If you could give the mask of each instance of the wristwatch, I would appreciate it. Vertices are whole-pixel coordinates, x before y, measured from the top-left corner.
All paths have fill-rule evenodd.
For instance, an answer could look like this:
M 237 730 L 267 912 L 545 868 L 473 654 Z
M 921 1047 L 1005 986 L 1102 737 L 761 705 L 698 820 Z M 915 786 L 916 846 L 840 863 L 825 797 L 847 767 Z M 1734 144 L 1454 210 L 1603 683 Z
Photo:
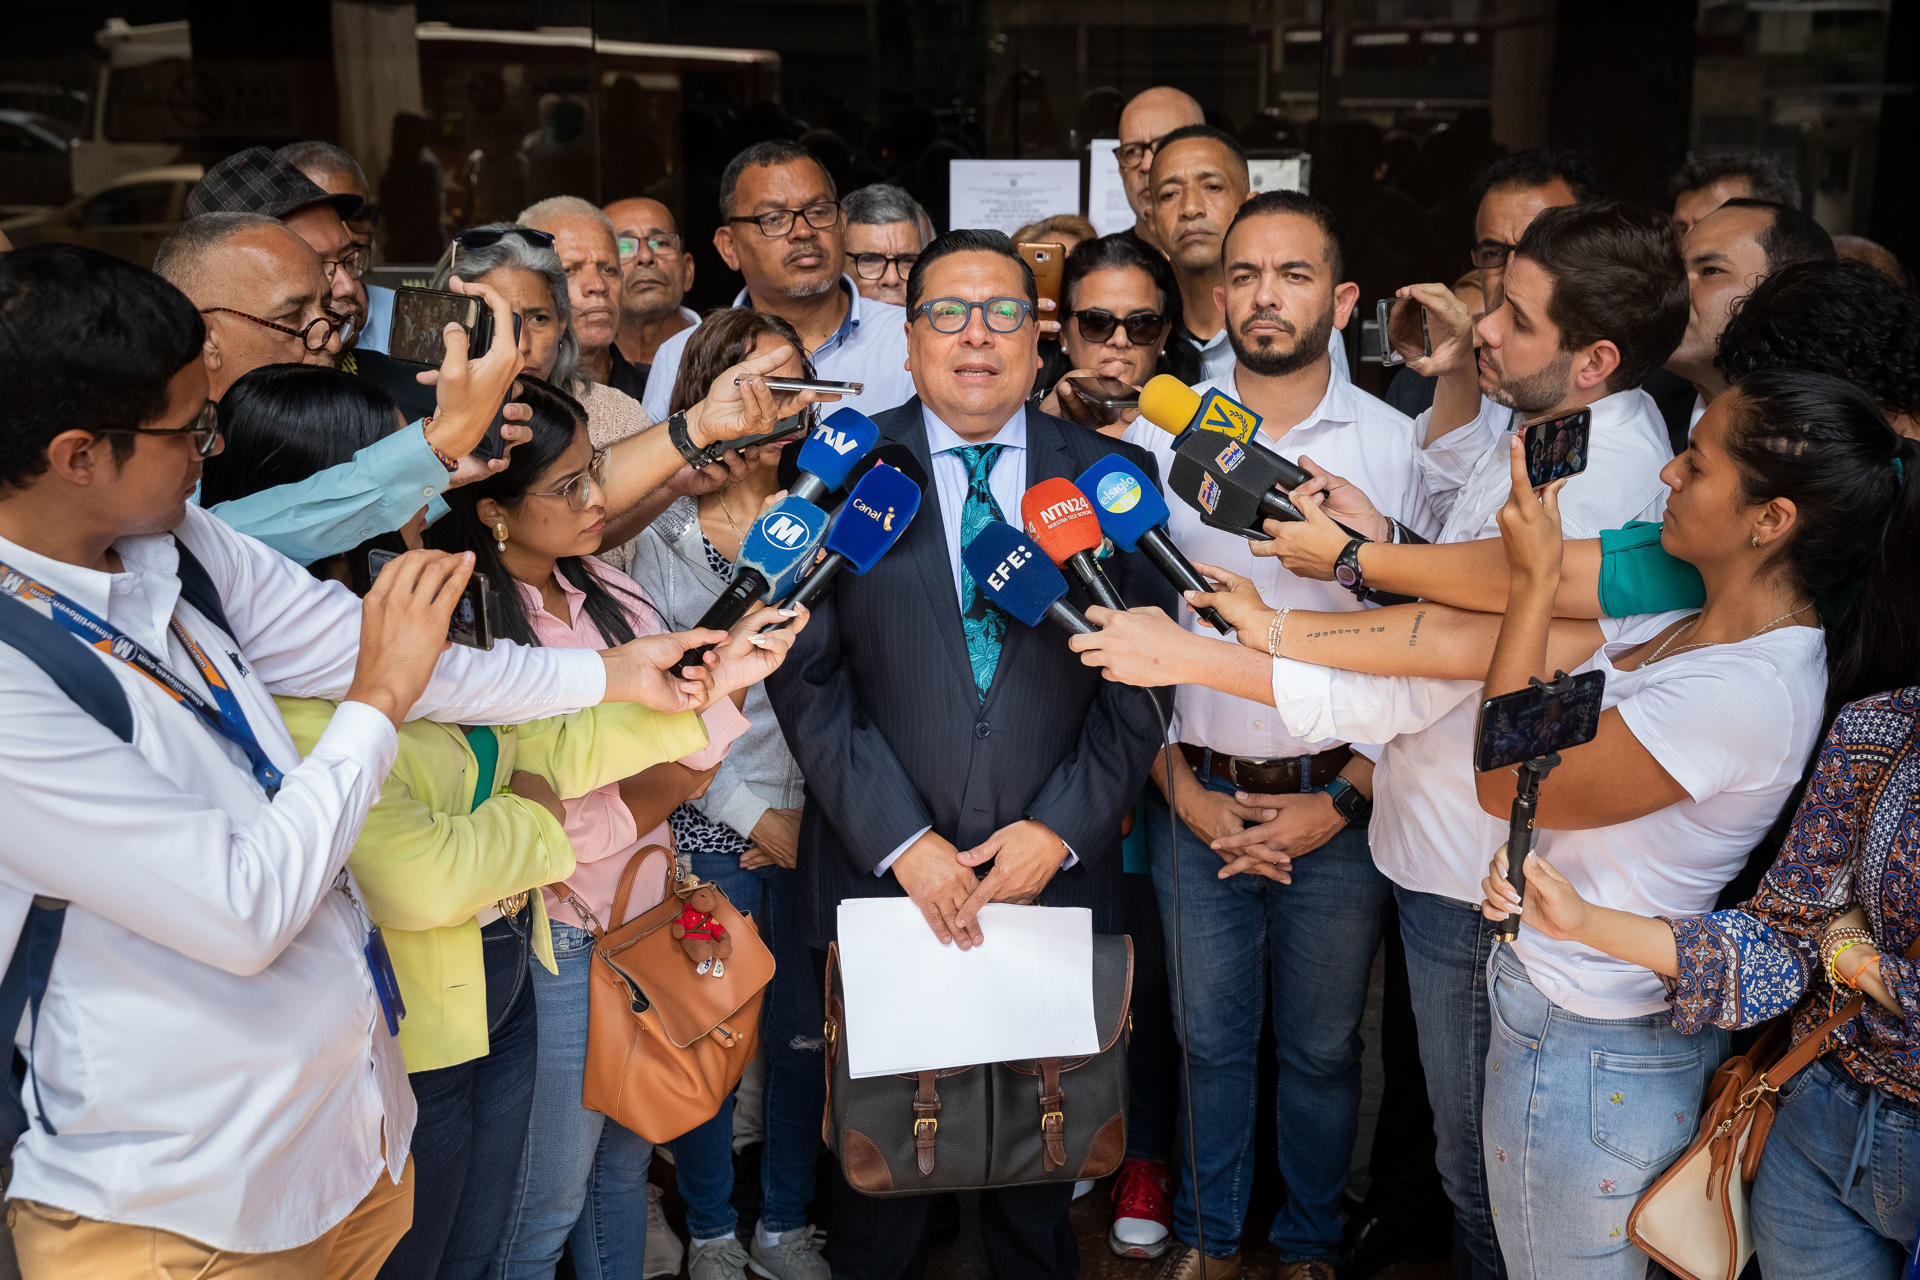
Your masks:
M 1364 582 L 1364 578 L 1358 558 L 1360 548 L 1368 539 L 1356 536 L 1350 539 L 1337 558 L 1333 576 L 1337 583 L 1348 590 L 1358 599 L 1364 601 L 1370 597 Z
M 698 470 L 713 463 L 718 456 L 712 448 L 702 449 L 693 445 L 690 437 L 688 421 L 684 410 L 671 415 L 667 425 L 669 440 L 690 467 Z
M 1332 802 L 1336 810 L 1350 827 L 1366 826 L 1370 818 L 1373 807 L 1371 799 L 1361 793 L 1359 789 L 1344 777 L 1337 777 L 1325 787 L 1325 793 Z

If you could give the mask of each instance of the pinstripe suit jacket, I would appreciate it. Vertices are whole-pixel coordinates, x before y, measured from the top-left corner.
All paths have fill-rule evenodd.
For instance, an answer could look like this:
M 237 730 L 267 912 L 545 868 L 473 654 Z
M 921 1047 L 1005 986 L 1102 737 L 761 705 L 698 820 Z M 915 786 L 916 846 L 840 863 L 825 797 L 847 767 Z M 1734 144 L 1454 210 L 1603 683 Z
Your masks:
M 965 850 L 996 830 L 1028 816 L 1044 823 L 1072 847 L 1080 862 L 1055 876 L 1043 897 L 1047 905 L 1090 907 L 1098 932 L 1116 929 L 1120 887 L 1119 826 L 1144 780 L 1160 739 L 1159 723 L 1144 691 L 1107 683 L 1071 651 L 1060 628 L 1009 625 L 994 681 L 982 702 L 973 683 L 936 488 L 930 483 L 921 511 L 896 546 L 864 576 L 842 574 L 819 604 L 785 664 L 766 684 L 771 702 L 807 784 L 797 860 L 811 900 L 811 942 L 820 947 L 835 936 L 836 905 L 847 897 L 900 895 L 892 875 L 874 876 L 873 869 L 914 833 L 927 826 Z M 1050 477 L 1074 478 L 1104 455 L 1121 453 L 1151 474 L 1155 463 L 1144 451 L 1028 407 L 1028 484 Z M 1156 604 L 1172 612 L 1176 593 L 1142 556 L 1122 553 L 1106 562 L 1107 572 L 1128 604 Z M 902 443 L 932 473 L 919 399 L 877 417 L 882 442 Z M 1086 608 L 1084 590 L 1075 582 L 1069 600 Z

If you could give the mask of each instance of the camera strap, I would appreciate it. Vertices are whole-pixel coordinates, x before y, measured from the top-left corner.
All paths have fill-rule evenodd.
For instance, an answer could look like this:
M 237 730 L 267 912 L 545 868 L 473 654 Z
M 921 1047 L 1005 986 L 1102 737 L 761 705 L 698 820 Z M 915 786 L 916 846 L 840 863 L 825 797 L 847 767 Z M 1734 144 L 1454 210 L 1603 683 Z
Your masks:
M 141 644 L 66 597 L 0 561 L 0 588 L 54 621 L 84 643 L 126 664 L 191 712 L 208 728 L 238 747 L 247 755 L 255 778 L 270 799 L 279 789 L 282 774 L 266 755 L 226 680 L 176 616 L 169 619 L 169 628 L 185 649 L 212 694 L 211 702 L 179 678 Z

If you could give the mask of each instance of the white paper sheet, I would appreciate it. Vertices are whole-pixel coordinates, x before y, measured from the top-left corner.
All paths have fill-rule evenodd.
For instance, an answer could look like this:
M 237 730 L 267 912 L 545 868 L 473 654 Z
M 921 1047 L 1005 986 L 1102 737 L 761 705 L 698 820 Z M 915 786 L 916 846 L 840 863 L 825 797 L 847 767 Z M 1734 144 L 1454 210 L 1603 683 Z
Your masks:
M 1126 198 L 1125 182 L 1113 155 L 1119 144 L 1119 139 L 1092 139 L 1089 144 L 1088 218 L 1101 236 L 1125 231 L 1134 225 L 1136 218 Z
M 1085 909 L 989 904 L 978 917 L 985 944 L 967 951 L 938 942 L 915 904 L 903 898 L 846 899 L 838 907 L 838 932 L 850 1073 L 856 1078 L 991 1062 L 1095 1053 L 1099 1046 L 1093 1008 L 1091 914 Z
M 1053 215 L 1080 212 L 1080 161 L 1076 159 L 951 159 L 949 228 L 989 228 L 1010 234 L 1022 226 Z
M 1304 156 L 1250 158 L 1248 162 L 1251 191 L 1256 194 L 1265 191 L 1275 190 L 1306 191 L 1308 187 L 1308 158 Z

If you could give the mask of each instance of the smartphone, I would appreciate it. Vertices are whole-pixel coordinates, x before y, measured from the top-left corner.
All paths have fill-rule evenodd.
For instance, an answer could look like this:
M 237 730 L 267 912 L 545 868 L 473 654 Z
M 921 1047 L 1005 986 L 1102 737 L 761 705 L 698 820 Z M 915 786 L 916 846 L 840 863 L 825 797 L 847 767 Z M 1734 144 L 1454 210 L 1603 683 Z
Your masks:
M 1033 273 L 1039 298 L 1053 300 L 1057 309 L 1061 299 L 1061 288 L 1066 250 L 1064 245 L 1052 242 L 1021 242 L 1016 245 L 1017 252 L 1027 262 Z
M 389 354 L 394 358 L 437 368 L 445 359 L 444 329 L 448 323 L 458 323 L 469 332 L 469 356 L 480 357 L 492 343 L 492 314 L 479 297 L 423 288 L 403 287 L 395 291 L 389 334 Z
M 1104 409 L 1115 410 L 1138 407 L 1140 391 L 1118 379 L 1107 377 L 1075 377 L 1067 379 L 1074 391 L 1080 398 Z
M 1479 713 L 1475 751 L 1475 769 L 1482 772 L 1513 766 L 1592 741 L 1597 732 L 1605 683 L 1603 672 L 1591 671 L 1570 678 L 1562 691 L 1536 685 L 1483 700 Z
M 1376 324 L 1379 337 L 1379 362 L 1384 367 L 1400 366 L 1406 362 L 1406 357 L 1398 348 L 1403 344 L 1410 345 L 1412 338 L 1412 313 L 1418 312 L 1420 337 L 1423 355 L 1430 356 L 1432 351 L 1425 308 L 1412 298 L 1379 299 L 1376 304 Z
M 1529 483 L 1536 488 L 1557 480 L 1579 474 L 1586 467 L 1590 448 L 1591 410 L 1583 408 L 1562 416 L 1524 425 L 1525 438 L 1524 451 Z
M 488 580 L 476 572 L 471 575 L 451 618 L 447 638 L 454 643 L 484 650 L 492 648 L 495 629 L 493 622 L 493 608 Z M 375 547 L 366 554 L 370 581 L 377 578 L 382 569 L 400 553 Z
M 780 377 L 767 377 L 762 379 L 769 390 L 784 393 L 796 393 L 808 391 L 840 395 L 860 395 L 863 390 L 864 383 L 800 379 Z M 739 385 L 743 379 L 735 378 L 735 385 Z

